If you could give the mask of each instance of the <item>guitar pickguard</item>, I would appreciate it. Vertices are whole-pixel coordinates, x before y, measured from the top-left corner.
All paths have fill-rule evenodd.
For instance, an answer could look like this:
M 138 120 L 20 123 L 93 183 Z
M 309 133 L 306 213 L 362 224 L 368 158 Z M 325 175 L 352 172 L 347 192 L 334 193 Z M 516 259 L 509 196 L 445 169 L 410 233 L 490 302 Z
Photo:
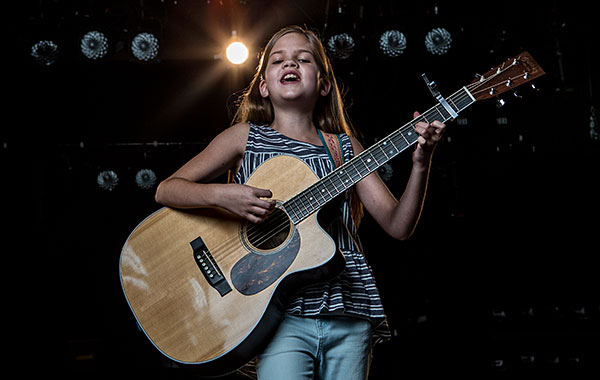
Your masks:
M 231 279 L 234 287 L 242 294 L 247 296 L 256 294 L 270 286 L 281 277 L 290 266 L 298 254 L 300 247 L 300 236 L 296 229 L 293 229 L 291 238 L 282 246 L 275 250 L 263 252 L 252 251 L 240 259 L 233 267 L 231 271 Z

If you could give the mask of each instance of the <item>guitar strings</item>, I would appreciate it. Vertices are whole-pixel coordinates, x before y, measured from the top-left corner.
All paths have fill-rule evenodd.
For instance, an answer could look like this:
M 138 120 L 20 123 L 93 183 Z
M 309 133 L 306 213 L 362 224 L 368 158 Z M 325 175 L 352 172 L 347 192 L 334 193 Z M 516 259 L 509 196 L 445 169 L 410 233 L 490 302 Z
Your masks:
M 262 223 L 249 225 L 246 230 L 246 235 L 253 245 L 259 246 L 289 228 L 294 224 L 288 216 L 285 210 L 282 209 L 282 212 L 272 218 L 268 218 Z M 489 90 L 494 86 L 482 87 L 488 85 L 489 81 L 504 73 L 514 65 L 508 65 L 482 81 L 471 83 L 464 87 L 473 95 L 475 95 Z M 414 130 L 416 123 L 421 120 L 429 121 L 427 117 L 433 115 L 428 115 L 437 105 L 405 125 L 385 138 L 390 139 L 396 137 L 411 128 Z M 224 251 L 227 252 L 231 249 L 231 245 L 237 241 L 237 238 L 232 238 L 214 248 L 215 253 Z M 301 203 L 307 214 L 305 215 L 296 204 L 296 207 L 301 215 L 297 223 L 303 220 L 317 211 L 320 207 L 313 211 L 309 211 L 303 203 Z M 457 92 L 457 98 L 453 99 L 455 103 L 463 101 L 471 96 L 467 94 L 461 94 Z M 290 202 L 300 196 L 307 193 L 311 186 L 309 187 L 287 201 Z M 362 153 L 374 155 L 377 151 L 371 151 L 372 147 L 363 151 Z M 520 77 L 519 75 L 498 83 L 501 84 L 506 83 L 510 80 L 513 80 Z M 336 174 L 337 168 L 322 179 L 322 180 Z M 382 154 L 386 156 L 385 152 L 381 151 L 378 157 L 374 157 L 375 161 L 378 158 L 383 159 Z M 414 144 L 414 140 L 397 153 L 398 154 L 405 149 Z M 368 171 L 367 175 L 372 172 L 367 166 Z M 361 177 L 362 172 L 357 171 Z M 360 157 L 359 153 L 355 158 Z M 354 159 L 348 162 L 349 163 L 355 160 Z M 342 165 L 339 169 L 346 165 Z

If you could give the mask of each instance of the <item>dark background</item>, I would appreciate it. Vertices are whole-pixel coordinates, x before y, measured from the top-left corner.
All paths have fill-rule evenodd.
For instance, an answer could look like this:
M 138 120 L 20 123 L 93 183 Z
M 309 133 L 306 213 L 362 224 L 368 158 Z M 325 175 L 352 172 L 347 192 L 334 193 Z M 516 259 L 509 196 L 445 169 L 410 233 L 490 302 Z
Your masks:
M 26 372 L 38 369 L 83 377 L 116 372 L 177 374 L 138 330 L 121 290 L 118 273 L 120 250 L 132 228 L 158 207 L 153 200 L 154 189 L 141 190 L 133 180 L 139 169 L 152 169 L 161 180 L 202 149 L 211 138 L 229 125 L 237 94 L 250 82 L 259 49 L 278 28 L 293 23 L 317 29 L 324 38 L 345 27 L 358 38 L 358 49 L 349 60 L 334 62 L 352 121 L 362 132 L 366 147 L 411 120 L 413 111 L 427 109 L 435 103 L 420 76 L 425 71 L 446 96 L 506 59 L 527 49 L 548 74 L 535 82 L 539 90 L 521 89 L 522 100 L 507 94 L 507 106 L 498 109 L 493 101 L 475 104 L 451 124 L 435 154 L 425 208 L 415 235 L 407 242 L 392 241 L 367 215 L 361 227 L 362 239 L 379 285 L 394 336 L 391 341 L 376 347 L 371 378 L 475 373 L 486 378 L 560 373 L 569 378 L 599 370 L 600 279 L 598 275 L 599 141 L 590 137 L 591 108 L 598 106 L 597 36 L 590 4 L 561 1 L 532 3 L 512 0 L 490 3 L 359 1 L 340 1 L 344 16 L 337 15 L 338 2 L 253 0 L 239 1 L 53 1 L 25 1 L 6 25 L 4 121 L 1 133 L 2 192 L 9 228 L 5 230 L 6 313 L 14 318 L 16 366 Z M 150 24 L 161 39 L 158 60 L 148 63 L 137 62 L 126 48 L 133 32 Z M 89 63 L 77 49 L 86 28 L 103 29 L 112 40 L 107 58 Z M 409 43 L 406 52 L 396 60 L 383 57 L 377 50 L 378 34 L 391 26 L 404 32 Z M 248 62 L 237 68 L 217 58 L 233 30 L 254 49 Z M 445 26 L 453 35 L 452 49 L 442 57 L 428 54 L 423 45 L 424 34 L 433 26 Z M 57 63 L 40 67 L 30 58 L 31 45 L 42 38 L 55 40 L 60 47 Z M 390 162 L 388 186 L 399 197 L 410 170 L 410 153 Z M 96 179 L 102 170 L 114 170 L 120 178 L 113 191 L 101 190 Z

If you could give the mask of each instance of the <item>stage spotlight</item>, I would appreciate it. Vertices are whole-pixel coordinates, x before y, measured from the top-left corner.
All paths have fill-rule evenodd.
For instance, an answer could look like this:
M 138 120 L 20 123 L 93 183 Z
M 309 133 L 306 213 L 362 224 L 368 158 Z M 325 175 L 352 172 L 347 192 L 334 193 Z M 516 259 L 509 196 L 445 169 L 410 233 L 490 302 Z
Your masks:
M 36 62 L 44 66 L 48 66 L 54 64 L 58 57 L 58 46 L 53 41 L 46 40 L 40 41 L 34 44 L 31 49 L 31 55 Z
M 153 34 L 144 32 L 136 35 L 133 39 L 131 43 L 131 50 L 133 54 L 138 60 L 147 62 L 152 60 L 156 58 L 158 54 L 159 46 L 159 41 Z
M 450 50 L 452 41 L 451 34 L 444 28 L 435 28 L 428 32 L 425 38 L 425 44 L 426 48 L 431 54 L 438 55 L 442 55 L 446 53 Z
M 330 53 L 334 58 L 342 60 L 349 58 L 353 53 L 356 45 L 353 37 L 346 33 L 343 33 L 334 35 L 329 38 L 327 43 L 327 47 Z
M 83 55 L 89 59 L 93 60 L 97 60 L 102 58 L 107 55 L 108 49 L 108 40 L 106 36 L 102 33 L 97 31 L 89 31 L 82 37 L 80 47 Z
M 229 61 L 234 64 L 238 65 L 244 63 L 247 59 L 249 55 L 249 51 L 247 47 L 241 42 L 232 42 L 226 49 L 226 56 Z
M 150 169 L 142 169 L 137 172 L 135 179 L 136 184 L 142 189 L 147 190 L 153 188 L 157 181 L 157 177 L 155 173 Z
M 406 38 L 404 34 L 397 30 L 389 30 L 382 33 L 379 40 L 379 46 L 383 54 L 387 56 L 392 58 L 400 56 L 403 53 L 407 46 L 407 42 Z
M 112 191 L 117 187 L 119 179 L 117 174 L 111 170 L 107 170 L 99 173 L 97 177 L 97 183 L 100 188 L 107 191 Z

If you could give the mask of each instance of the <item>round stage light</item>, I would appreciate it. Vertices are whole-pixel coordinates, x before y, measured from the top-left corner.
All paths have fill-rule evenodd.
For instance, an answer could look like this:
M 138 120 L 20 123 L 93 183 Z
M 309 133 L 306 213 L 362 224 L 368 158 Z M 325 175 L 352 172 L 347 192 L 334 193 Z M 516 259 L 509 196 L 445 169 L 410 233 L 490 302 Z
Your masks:
M 98 31 L 89 31 L 82 37 L 80 47 L 83 55 L 92 60 L 97 60 L 102 58 L 107 55 L 108 47 L 108 40 L 106 36 L 102 33 Z
M 238 65 L 244 63 L 247 59 L 249 55 L 249 51 L 247 47 L 243 43 L 239 42 L 232 42 L 226 49 L 226 56 L 229 61 L 234 64 Z
M 31 55 L 34 60 L 38 63 L 43 66 L 49 66 L 55 63 L 58 57 L 58 45 L 51 41 L 47 40 L 43 40 L 38 42 L 32 46 L 31 51 Z
M 354 52 L 356 45 L 354 38 L 350 35 L 346 33 L 341 33 L 330 37 L 327 42 L 327 47 L 330 53 L 334 58 L 342 60 L 349 58 Z
M 428 32 L 425 39 L 425 44 L 426 48 L 431 54 L 438 55 L 442 55 L 446 53 L 450 50 L 452 41 L 451 34 L 447 29 L 443 28 L 435 28 Z
M 386 30 L 380 37 L 379 42 L 379 46 L 384 55 L 391 57 L 398 57 L 403 53 L 407 46 L 407 40 L 404 34 L 397 30 Z
M 159 41 L 153 34 L 149 33 L 138 33 L 133 39 L 131 43 L 131 49 L 133 54 L 138 60 L 143 61 L 150 61 L 156 58 L 158 54 L 159 46 Z

